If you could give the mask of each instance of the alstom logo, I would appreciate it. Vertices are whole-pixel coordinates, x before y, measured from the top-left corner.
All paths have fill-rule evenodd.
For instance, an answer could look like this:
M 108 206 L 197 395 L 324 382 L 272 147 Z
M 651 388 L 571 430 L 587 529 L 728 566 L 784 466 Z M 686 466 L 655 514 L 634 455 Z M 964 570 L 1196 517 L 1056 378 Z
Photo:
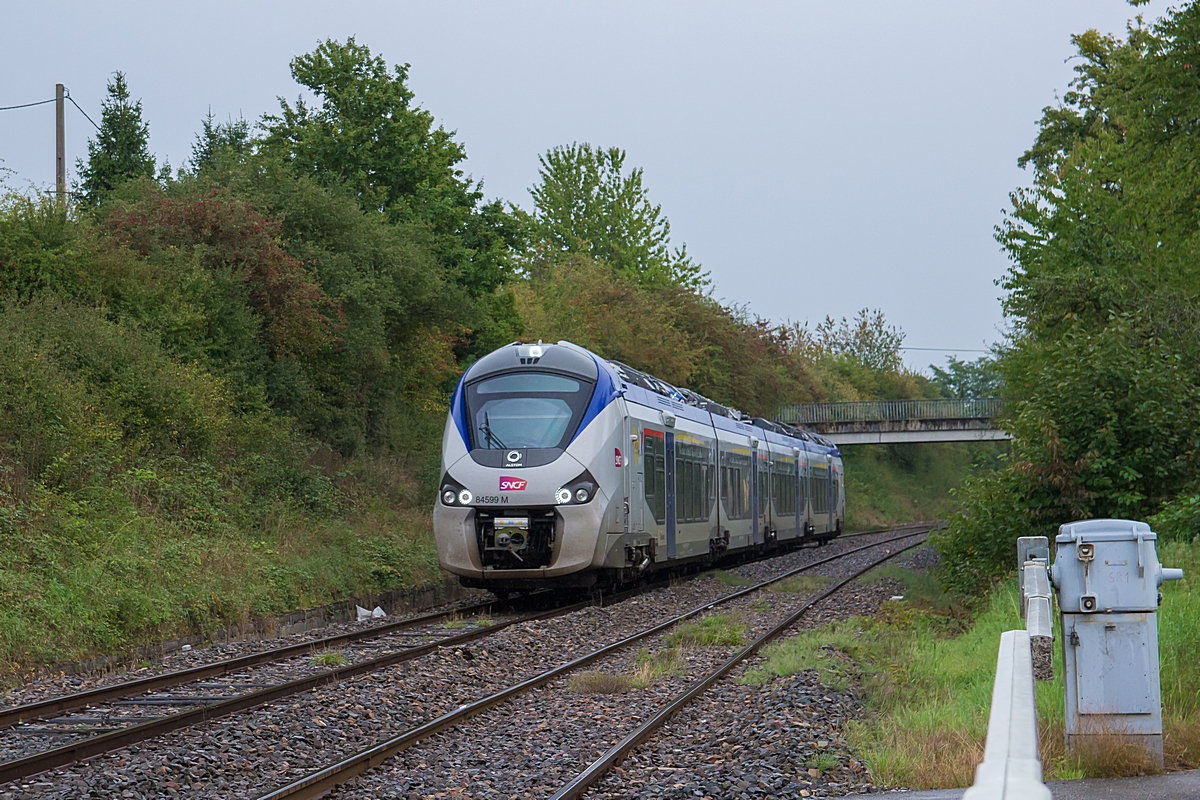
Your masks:
M 527 480 L 516 477 L 505 476 L 501 476 L 499 482 L 499 491 L 522 491 L 526 489 L 527 484 Z

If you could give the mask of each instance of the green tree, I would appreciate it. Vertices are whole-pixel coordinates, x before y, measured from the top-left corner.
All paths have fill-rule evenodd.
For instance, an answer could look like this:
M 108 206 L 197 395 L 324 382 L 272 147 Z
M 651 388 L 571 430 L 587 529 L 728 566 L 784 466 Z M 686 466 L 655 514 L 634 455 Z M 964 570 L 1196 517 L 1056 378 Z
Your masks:
M 388 68 L 387 62 L 351 37 L 344 43 L 329 40 L 291 62 L 292 77 L 319 97 L 318 106 L 310 108 L 301 98 L 293 105 L 281 98 L 281 114 L 264 116 L 264 150 L 287 161 L 299 176 L 309 176 L 325 184 L 340 183 L 356 195 L 364 209 L 382 212 L 392 221 L 408 226 L 411 235 L 422 239 L 450 271 L 453 279 L 476 296 L 489 295 L 514 274 L 514 251 L 524 248 L 524 228 L 497 202 L 484 204 L 481 185 L 469 181 L 458 166 L 467 155 L 452 133 L 434 125 L 433 115 L 415 104 L 413 92 L 407 87 L 408 64 Z
M 1003 386 L 1003 379 L 996 359 L 984 356 L 972 361 L 965 361 L 954 357 L 950 357 L 944 370 L 934 365 L 929 366 L 933 373 L 933 383 L 938 386 L 947 398 L 972 399 L 1000 397 Z
M 118 70 L 107 86 L 107 97 L 102 106 L 101 123 L 95 138 L 88 140 L 88 162 L 78 161 L 77 166 L 84 203 L 93 206 L 98 205 L 105 195 L 120 184 L 135 178 L 153 178 L 155 171 L 155 160 L 148 150 L 148 125 L 143 121 L 141 100 L 132 103 L 124 74 Z
M 816 339 L 822 350 L 831 355 L 842 357 L 858 362 L 869 369 L 877 371 L 898 371 L 903 367 L 900 352 L 904 339 L 904 333 L 896 327 L 888 325 L 881 309 L 873 311 L 863 308 L 852 321 L 844 317 L 837 323 L 829 316 L 816 327 Z
M 249 122 L 242 118 L 221 123 L 214 123 L 214 115 L 209 111 L 202 124 L 202 130 L 197 135 L 192 147 L 192 153 L 188 163 L 193 173 L 199 173 L 201 170 L 214 167 L 222 156 L 231 156 L 237 159 L 242 159 L 250 153 L 253 145 Z
M 1002 282 L 1012 338 L 999 362 L 1006 401 L 1005 427 L 1014 437 L 1006 467 L 971 484 L 964 494 L 964 514 L 952 522 L 941 543 L 947 579 L 968 590 L 1011 568 L 1016 536 L 1052 533 L 1057 525 L 1075 519 L 1110 516 L 1145 518 L 1166 507 L 1187 518 L 1200 472 L 1200 212 L 1195 165 L 1200 159 L 1194 120 L 1200 119 L 1200 10 L 1194 2 L 1177 7 L 1151 26 L 1136 19 L 1124 41 L 1092 31 L 1073 37 L 1080 56 L 1074 81 L 1062 104 L 1045 110 L 1037 140 L 1020 162 L 1033 169 L 1033 187 L 1013 193 L 1013 208 L 997 235 L 1014 264 Z
M 706 272 L 688 256 L 685 246 L 672 250 L 670 243 L 670 225 L 660 206 L 650 203 L 640 167 L 625 173 L 625 152 L 618 148 L 599 149 L 585 143 L 558 147 L 540 156 L 539 183 L 530 190 L 536 206 L 535 222 L 537 233 L 553 252 L 584 254 L 644 283 L 652 285 L 676 284 L 691 289 L 701 289 L 710 283 Z

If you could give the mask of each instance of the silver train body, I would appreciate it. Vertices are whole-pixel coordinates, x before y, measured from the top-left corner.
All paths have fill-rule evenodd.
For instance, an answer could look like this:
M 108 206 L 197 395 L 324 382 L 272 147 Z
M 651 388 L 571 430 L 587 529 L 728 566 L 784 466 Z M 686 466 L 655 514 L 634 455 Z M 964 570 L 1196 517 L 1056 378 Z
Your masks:
M 746 416 L 564 341 L 554 345 L 511 344 L 482 358 L 466 371 L 453 396 L 443 441 L 442 478 L 433 516 L 440 564 L 467 585 L 504 593 L 544 588 L 623 584 L 657 570 L 714 563 L 725 556 L 831 539 L 842 531 L 845 503 L 843 462 L 837 448 L 819 436 Z

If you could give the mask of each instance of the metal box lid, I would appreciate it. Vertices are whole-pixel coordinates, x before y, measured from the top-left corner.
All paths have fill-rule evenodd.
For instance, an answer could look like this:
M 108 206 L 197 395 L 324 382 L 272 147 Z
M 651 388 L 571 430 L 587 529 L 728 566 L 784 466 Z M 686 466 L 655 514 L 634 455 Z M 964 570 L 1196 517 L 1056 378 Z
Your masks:
M 1064 613 L 1154 612 L 1158 605 L 1158 588 L 1163 578 L 1163 571 L 1156 554 L 1156 536 L 1147 523 L 1130 520 L 1098 519 L 1061 525 L 1051 579 L 1058 593 L 1059 605 Z
M 1108 541 L 1137 540 L 1140 534 L 1143 540 L 1156 540 L 1156 535 L 1147 523 L 1133 520 L 1113 519 L 1095 519 L 1064 524 L 1060 527 L 1056 542 L 1060 544 L 1070 542 L 1078 538 L 1091 542 Z

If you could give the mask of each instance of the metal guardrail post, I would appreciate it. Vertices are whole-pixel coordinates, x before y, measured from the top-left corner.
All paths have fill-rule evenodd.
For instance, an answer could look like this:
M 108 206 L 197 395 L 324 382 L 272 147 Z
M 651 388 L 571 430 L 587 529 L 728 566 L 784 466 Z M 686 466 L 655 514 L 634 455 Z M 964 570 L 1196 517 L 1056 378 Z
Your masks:
M 1031 643 L 1033 677 L 1039 681 L 1048 681 L 1053 679 L 1053 623 L 1049 581 L 1046 562 L 1030 561 L 1023 565 L 1026 627 Z
M 963 800 L 1051 800 L 1052 794 L 1042 781 L 1042 765 L 1039 759 L 1037 722 L 1030 638 L 1026 631 L 1016 630 L 1002 633 L 993 692 L 984 760 L 977 768 L 974 784 L 963 794 Z
M 1053 611 L 1049 573 L 1049 539 L 1043 536 L 1017 538 L 1019 587 L 1021 594 L 1021 615 L 1026 621 L 1026 631 L 1030 634 L 1034 677 L 1038 681 L 1053 680 Z

